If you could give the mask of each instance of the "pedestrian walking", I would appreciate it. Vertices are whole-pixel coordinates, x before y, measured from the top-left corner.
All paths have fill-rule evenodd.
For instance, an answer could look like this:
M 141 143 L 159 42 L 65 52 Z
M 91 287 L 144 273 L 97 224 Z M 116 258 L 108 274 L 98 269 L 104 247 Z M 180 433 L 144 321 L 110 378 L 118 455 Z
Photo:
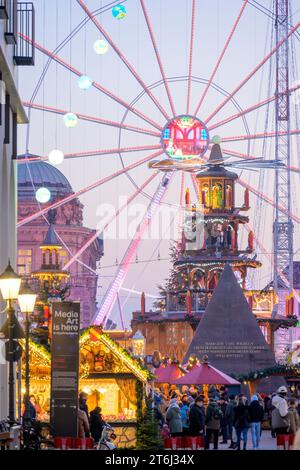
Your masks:
M 234 426 L 236 430 L 237 436 L 237 444 L 236 449 L 239 450 L 241 449 L 241 438 L 243 435 L 243 450 L 247 450 L 247 444 L 249 425 L 249 421 L 250 421 L 248 408 L 245 397 L 241 396 L 239 399 L 237 407 L 234 410 Z
M 252 443 L 253 449 L 256 450 L 259 448 L 259 445 L 261 433 L 261 424 L 264 418 L 264 408 L 260 403 L 257 395 L 252 395 L 249 410 L 250 425 L 251 429 Z
M 300 427 L 300 419 L 297 407 L 298 403 L 295 399 L 290 399 L 289 402 L 289 409 L 288 407 L 290 425 L 288 433 L 294 436 L 295 436 L 297 432 Z
M 208 404 L 206 412 L 205 421 L 206 426 L 205 445 L 205 449 L 209 450 L 210 446 L 210 442 L 211 436 L 213 436 L 214 444 L 214 450 L 218 450 L 218 445 L 220 425 L 221 420 L 222 416 L 222 412 L 220 408 L 217 403 L 216 399 L 213 397 L 211 397 Z
M 278 388 L 275 396 L 272 399 L 272 404 L 273 408 L 272 413 L 272 429 L 275 435 L 286 434 L 288 433 L 290 422 L 287 399 L 286 400 L 287 394 L 287 389 L 284 385 Z
M 222 444 L 227 444 L 228 436 L 228 422 L 226 414 L 226 412 L 228 404 L 223 396 L 221 396 L 219 401 L 219 405 L 221 409 L 222 413 L 222 417 L 220 421 L 220 429 L 222 437 Z
M 90 433 L 90 430 L 89 421 L 85 411 L 84 411 L 79 408 L 78 411 L 78 437 L 81 438 L 89 437 Z
M 96 444 L 97 443 L 101 437 L 103 428 L 105 424 L 105 422 L 101 414 L 101 409 L 100 407 L 96 407 L 95 409 L 91 411 L 90 416 L 90 432 Z
M 189 427 L 189 412 L 190 410 L 188 401 L 188 397 L 187 395 L 183 395 L 181 401 L 182 405 L 180 409 L 180 412 L 182 424 L 182 434 L 184 435 L 188 435 Z
M 234 395 L 230 395 L 225 414 L 227 420 L 228 426 L 228 435 L 231 442 L 230 443 L 229 448 L 233 450 L 236 446 L 236 439 L 234 439 L 234 410 L 237 406 L 237 402 Z
M 190 406 L 189 417 L 189 435 L 192 436 L 197 436 L 203 433 L 204 432 L 205 420 L 205 413 L 204 404 L 203 400 L 199 397 L 197 397 L 194 403 Z
M 166 415 L 166 421 L 168 425 L 170 431 L 171 437 L 181 436 L 182 432 L 182 424 L 180 411 L 180 407 L 179 407 L 177 398 L 174 398 L 170 400 L 170 402 L 169 407 L 168 407 Z

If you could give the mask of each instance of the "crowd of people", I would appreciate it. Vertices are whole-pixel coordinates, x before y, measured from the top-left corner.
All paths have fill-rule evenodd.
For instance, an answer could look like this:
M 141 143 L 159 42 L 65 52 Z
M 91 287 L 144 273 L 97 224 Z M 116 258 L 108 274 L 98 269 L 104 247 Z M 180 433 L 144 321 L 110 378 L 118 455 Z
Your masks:
M 245 394 L 231 395 L 225 387 L 221 387 L 219 391 L 212 386 L 208 395 L 209 399 L 207 405 L 202 391 L 194 387 L 183 387 L 181 393 L 175 386 L 171 386 L 167 393 L 160 389 L 156 388 L 153 394 L 153 402 L 154 414 L 160 427 L 163 438 L 189 435 L 190 436 L 204 436 L 205 449 L 209 449 L 212 440 L 213 448 L 217 450 L 221 439 L 221 444 L 228 444 L 229 449 L 244 450 L 248 449 L 249 436 L 250 432 L 253 450 L 259 450 L 262 430 L 262 424 L 265 420 L 274 438 L 279 434 L 288 434 L 295 436 L 300 427 L 300 400 L 292 398 L 288 399 L 288 392 L 285 386 L 279 388 L 274 394 L 267 395 L 255 393 L 249 399 Z

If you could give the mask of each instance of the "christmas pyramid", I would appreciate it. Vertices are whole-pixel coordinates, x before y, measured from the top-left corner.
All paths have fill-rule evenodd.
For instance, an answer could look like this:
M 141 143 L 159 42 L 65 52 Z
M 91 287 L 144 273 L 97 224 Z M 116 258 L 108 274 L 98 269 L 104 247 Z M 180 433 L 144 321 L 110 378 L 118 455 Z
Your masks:
M 228 263 L 224 269 L 217 286 L 196 331 L 183 362 L 185 364 L 193 353 L 200 359 L 206 354 L 211 365 L 228 374 L 246 374 L 275 365 L 275 357 L 264 337 L 249 306 L 242 289 Z

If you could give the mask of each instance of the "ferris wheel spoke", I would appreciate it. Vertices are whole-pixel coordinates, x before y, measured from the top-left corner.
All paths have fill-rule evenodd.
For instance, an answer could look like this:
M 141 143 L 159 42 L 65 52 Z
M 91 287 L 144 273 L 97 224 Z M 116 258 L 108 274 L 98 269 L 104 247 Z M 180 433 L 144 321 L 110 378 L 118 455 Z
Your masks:
M 159 130 L 162 130 L 162 127 L 157 123 L 138 110 L 129 103 L 128 103 L 113 93 L 109 90 L 103 87 L 98 83 L 94 81 L 92 84 L 93 87 L 107 96 L 116 102 L 154 127 Z M 56 62 L 74 74 L 79 77 L 83 75 L 80 71 L 50 51 L 39 44 L 35 41 L 33 41 L 28 37 L 22 33 L 18 33 L 20 37 L 30 44 L 34 45 L 34 47 L 42 53 L 50 57 Z
M 259 63 L 257 65 L 246 77 L 233 91 L 233 92 L 226 97 L 221 103 L 210 115 L 205 121 L 206 125 L 236 94 L 261 68 L 276 52 L 281 46 L 284 42 L 288 40 L 290 36 L 294 34 L 300 26 L 300 22 L 298 22 L 281 41 L 279 41 L 276 45 L 264 59 Z
M 149 177 L 128 199 L 110 218 L 101 228 L 95 231 L 95 232 L 86 242 L 71 258 L 66 264 L 63 268 L 63 270 L 68 270 L 69 268 L 84 252 L 102 233 L 106 231 L 109 226 L 120 214 L 123 210 L 127 208 L 132 201 L 136 198 L 159 173 L 160 172 L 156 172 Z
M 151 25 L 150 19 L 146 8 L 144 0 L 140 0 L 141 5 L 143 12 L 147 25 L 151 40 L 153 47 L 157 60 L 160 70 L 165 88 L 168 98 L 173 115 L 174 117 L 176 114 L 176 112 L 173 100 L 171 94 L 169 86 L 165 73 L 162 61 L 159 53 L 152 26 Z
M 128 147 L 120 148 L 120 147 L 109 149 L 99 149 L 82 152 L 73 153 L 65 154 L 63 159 L 78 158 L 82 158 L 94 156 L 109 155 L 123 153 L 127 153 L 144 151 L 161 149 L 161 145 L 143 146 Z M 18 163 L 21 164 L 38 161 L 45 161 L 49 160 L 47 156 L 34 156 L 32 155 L 28 158 L 23 158 L 18 160 Z
M 96 314 L 92 322 L 93 323 L 98 325 L 102 324 L 104 325 L 108 318 L 115 303 L 117 294 L 122 286 L 130 266 L 131 261 L 139 245 L 144 234 L 150 225 L 153 217 L 160 204 L 165 196 L 170 185 L 170 182 L 175 172 L 168 172 L 163 177 L 152 198 L 142 221 L 137 228 L 136 232 L 127 249 L 120 264 L 119 265 L 115 276 L 107 290 L 102 301 L 99 311 Z
M 276 202 L 265 194 L 259 191 L 255 188 L 250 185 L 243 180 L 238 178 L 237 182 L 242 186 L 247 189 L 258 197 L 260 198 L 275 208 L 279 207 L 278 208 L 278 210 L 283 213 L 286 214 L 294 220 L 295 222 L 300 223 L 300 217 L 290 211 L 281 205 L 277 206 Z
M 248 2 L 248 0 L 244 0 L 236 20 L 228 37 L 221 53 L 211 75 L 199 102 L 194 113 L 195 117 L 197 115 L 204 100 L 210 87 L 219 67 L 221 62 L 230 43 L 234 33 L 238 25 L 245 8 Z
M 243 135 L 224 137 L 222 137 L 222 142 L 231 142 L 248 140 L 252 140 L 264 138 L 272 138 L 278 136 L 291 135 L 296 135 L 300 134 L 300 130 L 298 129 L 294 129 L 289 131 L 271 132 L 259 133 L 257 134 Z
M 247 159 L 251 161 L 252 160 L 259 159 L 262 157 L 253 156 L 225 148 L 222 147 L 222 150 L 223 154 L 229 155 L 235 157 L 243 159 Z M 289 166 L 287 168 L 294 172 L 299 173 L 300 173 L 300 168 L 295 166 Z
M 195 26 L 195 18 L 196 4 L 196 0 L 192 0 L 192 12 L 191 23 L 190 42 L 189 57 L 188 78 L 188 82 L 187 99 L 186 110 L 186 114 L 189 115 L 190 109 L 191 86 L 192 69 L 193 59 L 194 38 Z
M 118 128 L 143 134 L 150 135 L 157 137 L 161 137 L 160 133 L 153 131 L 149 129 L 137 127 L 117 122 L 109 120 L 83 114 L 77 112 L 73 112 L 76 114 L 77 118 L 83 121 L 86 121 Z M 70 111 L 56 108 L 48 106 L 46 106 L 31 102 L 26 102 L 22 102 L 24 107 L 60 115 L 65 115 Z
M 260 240 L 255 234 L 255 233 L 253 229 L 249 223 L 245 223 L 245 227 L 248 232 L 252 231 L 253 236 L 255 241 L 257 245 L 261 250 L 263 255 L 267 258 L 273 268 L 273 257 L 268 251 L 261 241 Z M 288 279 L 284 273 L 284 272 L 279 269 L 278 268 L 278 273 L 288 289 L 290 289 L 291 287 Z M 300 296 L 298 291 L 297 291 L 292 287 L 292 290 L 296 298 L 298 303 L 300 303 Z
M 20 227 L 36 219 L 46 213 L 51 209 L 54 209 L 77 198 L 82 195 L 121 175 L 149 161 L 153 158 L 160 156 L 163 153 L 161 149 L 159 152 L 156 152 L 123 168 L 110 175 L 98 180 L 90 185 L 85 187 L 78 191 L 50 205 L 27 217 L 21 220 L 17 223 L 17 227 Z
M 208 127 L 209 132 L 210 131 L 219 127 L 236 119 L 241 117 L 270 103 L 274 101 L 275 101 L 276 97 L 272 96 L 251 106 L 245 109 L 240 112 L 230 116 L 221 121 L 215 123 Z M 288 93 L 292 93 L 300 89 L 300 84 L 288 89 Z
M 166 119 L 169 120 L 170 118 L 165 110 L 154 96 L 149 88 L 126 58 L 107 32 L 101 25 L 94 14 L 90 11 L 85 3 L 81 0 L 77 0 L 77 2 L 89 17 L 96 27 L 114 50 L 124 64 L 147 94 L 152 101 Z

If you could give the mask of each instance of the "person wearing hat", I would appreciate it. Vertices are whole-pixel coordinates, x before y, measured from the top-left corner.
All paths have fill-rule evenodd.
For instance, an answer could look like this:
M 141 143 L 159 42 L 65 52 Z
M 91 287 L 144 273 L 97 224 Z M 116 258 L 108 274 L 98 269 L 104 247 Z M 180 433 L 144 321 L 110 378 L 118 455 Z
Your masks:
M 166 421 L 169 427 L 171 436 L 172 437 L 180 436 L 182 432 L 182 423 L 180 409 L 177 398 L 172 398 L 170 401 L 168 409 L 166 415 Z
M 264 415 L 264 409 L 259 402 L 258 396 L 256 395 L 252 395 L 251 400 L 251 402 L 249 408 L 249 413 L 251 433 L 253 450 L 257 450 L 259 448 L 259 444 L 261 432 L 261 422 L 263 421 Z
M 272 404 L 273 408 L 272 413 L 272 429 L 275 435 L 287 434 L 290 426 L 290 422 L 289 415 L 287 399 L 286 400 L 287 394 L 287 389 L 284 385 L 278 388 L 278 389 L 275 395 L 272 399 Z

